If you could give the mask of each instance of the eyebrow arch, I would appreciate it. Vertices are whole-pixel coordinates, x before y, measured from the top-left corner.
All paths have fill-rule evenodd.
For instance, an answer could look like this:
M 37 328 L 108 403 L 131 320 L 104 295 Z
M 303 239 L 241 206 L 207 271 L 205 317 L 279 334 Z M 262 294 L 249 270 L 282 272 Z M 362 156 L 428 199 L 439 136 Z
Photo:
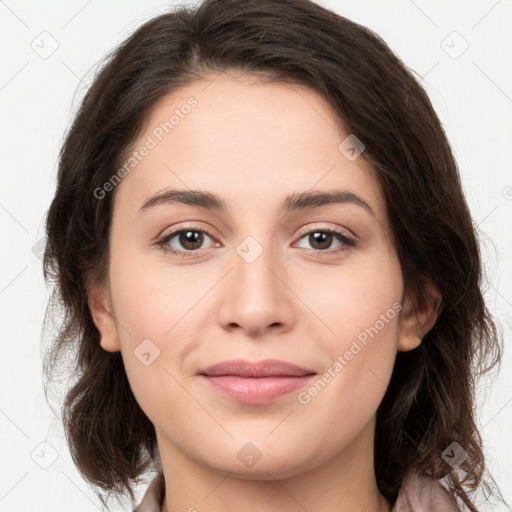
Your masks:
M 334 203 L 341 204 L 354 204 L 363 208 L 374 217 L 375 213 L 369 204 L 353 192 L 345 190 L 328 190 L 326 191 L 320 191 L 293 193 L 285 197 L 281 208 L 286 212 L 311 208 L 315 208 Z M 179 203 L 221 211 L 227 211 L 227 206 L 224 200 L 217 195 L 212 193 L 198 190 L 184 190 L 168 189 L 156 194 L 144 202 L 137 215 L 142 213 L 150 208 L 160 204 Z

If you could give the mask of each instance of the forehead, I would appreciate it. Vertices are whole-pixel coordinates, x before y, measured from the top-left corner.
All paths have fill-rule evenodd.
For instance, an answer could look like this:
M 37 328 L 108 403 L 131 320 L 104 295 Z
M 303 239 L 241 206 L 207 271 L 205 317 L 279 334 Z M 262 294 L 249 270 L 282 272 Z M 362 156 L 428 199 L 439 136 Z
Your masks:
M 330 104 L 318 93 L 307 87 L 282 82 L 266 83 L 253 76 L 240 75 L 232 76 L 221 73 L 190 84 L 161 98 L 151 110 L 141 134 L 131 149 L 140 155 L 125 177 L 116 191 L 116 202 L 121 208 L 130 208 L 130 216 L 134 216 L 147 198 L 166 188 L 206 190 L 224 198 L 228 208 L 238 212 L 258 206 L 278 207 L 289 193 L 320 189 L 342 189 L 351 191 L 364 198 L 372 206 L 381 222 L 384 221 L 383 200 L 375 171 L 362 154 L 354 160 L 347 157 L 345 141 L 350 134 L 345 133 L 337 120 Z M 144 146 L 150 148 L 141 159 L 140 154 Z

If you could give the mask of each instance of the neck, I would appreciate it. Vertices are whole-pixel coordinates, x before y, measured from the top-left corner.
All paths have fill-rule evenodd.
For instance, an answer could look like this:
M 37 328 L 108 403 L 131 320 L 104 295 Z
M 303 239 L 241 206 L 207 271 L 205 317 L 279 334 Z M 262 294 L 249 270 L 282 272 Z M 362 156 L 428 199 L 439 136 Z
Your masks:
M 374 421 L 371 421 L 360 435 L 345 449 L 330 459 L 305 471 L 298 471 L 290 476 L 275 478 L 281 468 L 264 468 L 257 474 L 238 474 L 233 471 L 222 471 L 187 457 L 157 430 L 157 435 L 166 486 L 162 512 L 197 511 L 207 508 L 210 512 L 235 512 L 241 510 L 276 512 L 295 512 L 309 510 L 320 512 L 350 511 L 355 512 L 390 512 L 393 506 L 379 491 L 374 473 L 373 446 Z

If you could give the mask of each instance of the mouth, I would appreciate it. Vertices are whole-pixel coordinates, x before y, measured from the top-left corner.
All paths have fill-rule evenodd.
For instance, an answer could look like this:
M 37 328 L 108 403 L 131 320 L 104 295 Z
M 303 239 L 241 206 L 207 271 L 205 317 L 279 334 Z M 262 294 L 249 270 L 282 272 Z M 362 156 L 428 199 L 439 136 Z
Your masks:
M 309 383 L 316 374 L 313 370 L 301 367 L 287 362 L 271 359 L 254 362 L 238 359 L 219 363 L 199 371 L 198 376 L 214 390 L 236 401 L 246 403 L 264 403 L 275 400 Z

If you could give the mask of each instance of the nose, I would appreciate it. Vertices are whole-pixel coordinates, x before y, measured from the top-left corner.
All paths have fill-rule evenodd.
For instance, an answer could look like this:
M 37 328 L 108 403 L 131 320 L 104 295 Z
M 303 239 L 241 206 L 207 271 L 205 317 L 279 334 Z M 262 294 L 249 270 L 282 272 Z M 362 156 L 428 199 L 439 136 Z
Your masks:
M 245 332 L 248 337 L 263 336 L 268 332 L 274 335 L 285 332 L 291 329 L 295 320 L 295 315 L 293 306 L 294 296 L 290 286 L 290 280 L 287 274 L 285 262 L 279 261 L 274 251 L 264 248 L 260 244 L 249 238 L 245 245 L 242 243 L 233 254 L 231 270 L 224 278 L 221 290 L 220 307 L 218 311 L 218 322 L 224 329 L 232 331 L 238 329 Z

